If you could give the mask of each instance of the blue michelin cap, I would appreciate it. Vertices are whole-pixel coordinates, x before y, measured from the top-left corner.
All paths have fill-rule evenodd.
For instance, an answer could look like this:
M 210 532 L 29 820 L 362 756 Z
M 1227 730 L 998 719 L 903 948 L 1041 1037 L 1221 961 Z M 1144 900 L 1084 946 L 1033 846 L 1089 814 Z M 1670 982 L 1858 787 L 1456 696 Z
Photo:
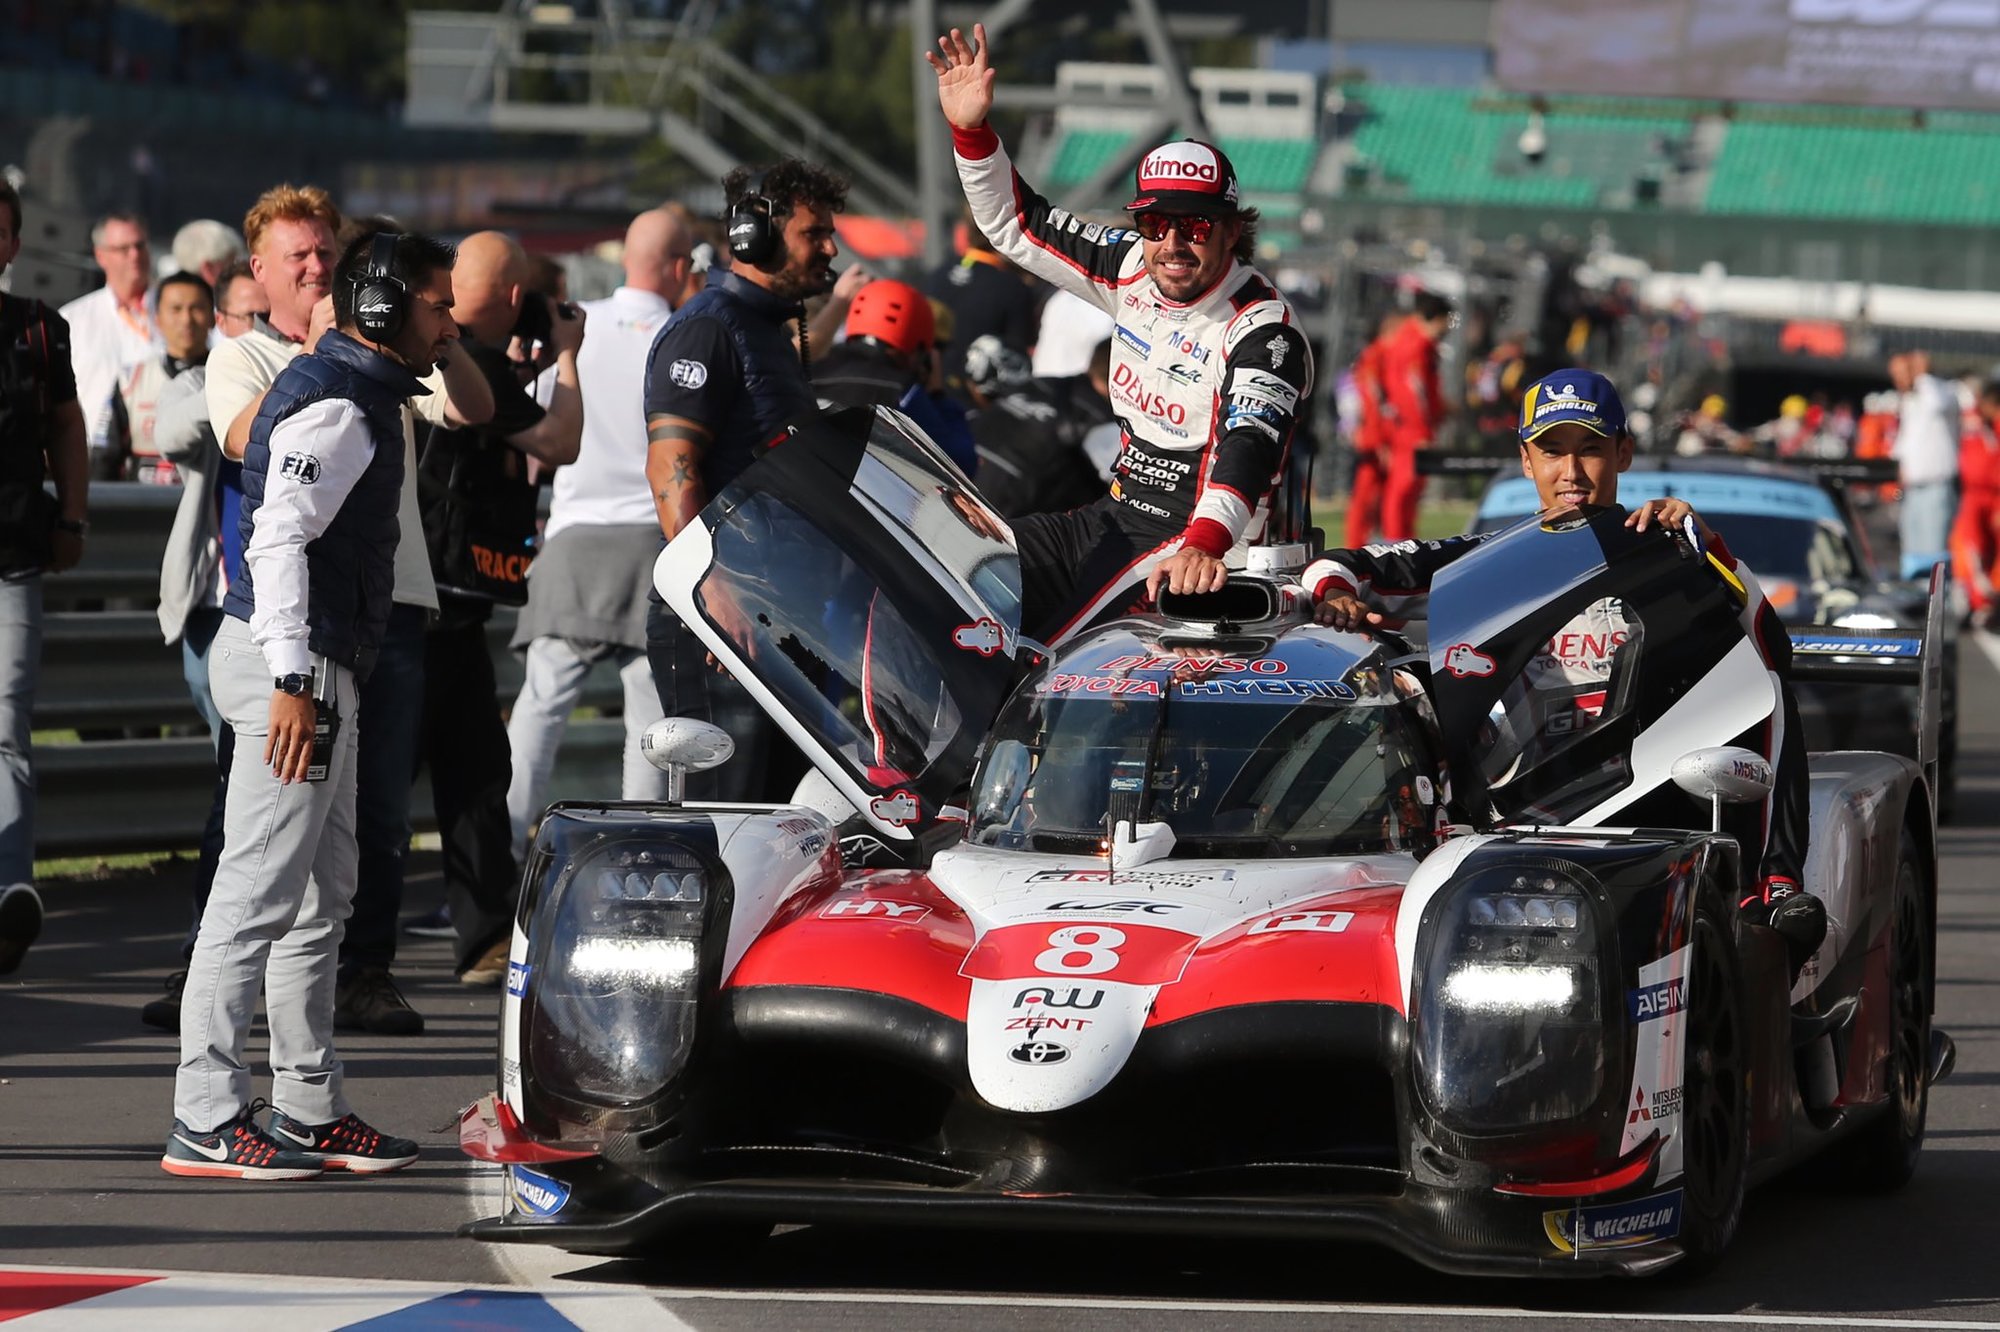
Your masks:
M 1528 388 L 1524 396 L 1518 434 L 1522 442 L 1530 442 L 1550 427 L 1565 422 L 1576 422 L 1602 437 L 1615 438 L 1626 430 L 1626 415 L 1619 392 L 1607 377 L 1586 369 L 1563 369 L 1543 377 Z

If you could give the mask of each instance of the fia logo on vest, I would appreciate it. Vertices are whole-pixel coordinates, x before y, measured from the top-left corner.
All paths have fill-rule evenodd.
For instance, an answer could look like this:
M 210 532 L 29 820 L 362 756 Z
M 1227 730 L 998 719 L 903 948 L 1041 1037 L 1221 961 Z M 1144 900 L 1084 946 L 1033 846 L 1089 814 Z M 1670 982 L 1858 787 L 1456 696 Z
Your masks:
M 320 478 L 320 462 L 314 455 L 297 452 L 286 454 L 281 462 L 279 472 L 281 476 L 298 482 L 303 485 L 312 485 Z

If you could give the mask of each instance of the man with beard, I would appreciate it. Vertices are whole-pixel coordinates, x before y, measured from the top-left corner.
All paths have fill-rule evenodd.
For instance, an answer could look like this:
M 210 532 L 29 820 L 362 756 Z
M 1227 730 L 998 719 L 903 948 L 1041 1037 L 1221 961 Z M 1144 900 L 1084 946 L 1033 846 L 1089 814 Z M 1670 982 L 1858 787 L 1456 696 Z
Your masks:
M 755 448 L 779 433 L 786 421 L 816 408 L 808 370 L 809 348 L 793 344 L 792 321 L 802 320 L 804 299 L 832 289 L 832 261 L 838 253 L 832 216 L 844 209 L 848 183 L 832 173 L 794 157 L 759 171 L 739 168 L 723 179 L 732 265 L 676 313 L 652 347 L 646 370 L 647 476 L 664 538 L 670 539 L 751 462 Z M 763 799 L 778 732 L 737 683 L 715 675 L 699 642 L 654 594 L 648 610 L 647 650 L 664 713 L 710 721 L 729 731 L 737 744 L 735 760 L 689 782 L 689 797 L 735 800 Z M 772 773 L 771 787 L 783 786 L 782 773 Z
M 1235 169 L 1219 148 L 1193 139 L 1159 145 L 1138 163 L 1132 230 L 1089 224 L 1053 206 L 1020 178 L 988 120 L 995 78 L 983 24 L 970 42 L 955 28 L 926 57 L 936 73 L 941 110 L 952 127 L 960 179 L 979 229 L 1012 261 L 1115 317 L 1110 393 L 1124 433 L 1109 495 L 1077 509 L 1027 518 L 1014 525 L 1021 556 L 1025 631 L 1054 643 L 1102 618 L 1124 613 L 1165 587 L 1177 594 L 1218 590 L 1226 579 L 1225 554 L 1266 537 L 1272 492 L 1283 473 L 1299 406 L 1312 387 L 1311 353 L 1289 305 L 1272 282 L 1252 267 L 1258 213 L 1242 206 Z

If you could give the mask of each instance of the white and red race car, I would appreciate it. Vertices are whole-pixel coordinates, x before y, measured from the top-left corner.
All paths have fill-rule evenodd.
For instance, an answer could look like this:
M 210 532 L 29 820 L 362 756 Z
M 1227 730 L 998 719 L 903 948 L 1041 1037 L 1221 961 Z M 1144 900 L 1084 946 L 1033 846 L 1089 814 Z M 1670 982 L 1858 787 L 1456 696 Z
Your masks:
M 1778 936 L 1736 915 L 1743 861 L 1721 805 L 1769 789 L 1769 769 L 1726 743 L 1772 711 L 1771 681 L 1720 590 L 1706 596 L 1670 537 L 1623 528 L 1618 511 L 1518 526 L 1448 568 L 1432 591 L 1431 648 L 1314 626 L 1295 580 L 1270 572 L 1042 647 L 1020 639 L 1019 570 L 1009 532 L 962 476 L 894 412 L 848 411 L 802 426 L 726 489 L 660 558 L 660 591 L 816 763 L 818 795 L 793 806 L 558 804 L 545 815 L 526 874 L 503 1020 L 499 1090 L 464 1113 L 464 1149 L 508 1169 L 508 1209 L 467 1229 L 480 1239 L 685 1259 L 786 1223 L 896 1222 L 1102 1232 L 1282 1235 L 1382 1242 L 1444 1270 L 1523 1274 L 1637 1273 L 1723 1251 L 1752 1181 L 1824 1148 L 1846 1152 L 1853 1178 L 1894 1187 L 1916 1166 L 1929 1083 L 1950 1067 L 1950 1043 L 1930 1026 L 1936 861 L 1927 764 L 1876 752 L 1813 756 L 1810 886 L 1829 906 L 1828 940 L 1795 979 Z M 1615 612 L 1625 629 L 1591 708 L 1540 699 L 1528 662 L 1566 622 Z M 1925 669 L 1921 638 L 1905 656 L 1860 658 L 1869 672 Z M 713 734 L 680 743 L 670 720 L 661 747 L 689 759 Z

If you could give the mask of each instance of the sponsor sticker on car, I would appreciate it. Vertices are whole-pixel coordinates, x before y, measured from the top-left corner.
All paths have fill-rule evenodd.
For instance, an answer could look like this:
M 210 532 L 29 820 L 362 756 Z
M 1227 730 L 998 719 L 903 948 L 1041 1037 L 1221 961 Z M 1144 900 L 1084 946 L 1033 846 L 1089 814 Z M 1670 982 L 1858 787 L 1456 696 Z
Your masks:
M 1561 1253 L 1578 1253 L 1594 1250 L 1636 1247 L 1676 1237 L 1680 1233 L 1684 1210 L 1683 1190 L 1675 1189 L 1669 1192 L 1621 1202 L 1568 1208 L 1544 1212 L 1543 1221 L 1546 1236 Z
M 508 1168 L 508 1195 L 517 1210 L 535 1217 L 554 1217 L 566 1207 L 571 1197 L 571 1189 L 567 1184 L 516 1163 Z

